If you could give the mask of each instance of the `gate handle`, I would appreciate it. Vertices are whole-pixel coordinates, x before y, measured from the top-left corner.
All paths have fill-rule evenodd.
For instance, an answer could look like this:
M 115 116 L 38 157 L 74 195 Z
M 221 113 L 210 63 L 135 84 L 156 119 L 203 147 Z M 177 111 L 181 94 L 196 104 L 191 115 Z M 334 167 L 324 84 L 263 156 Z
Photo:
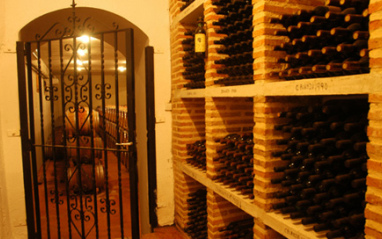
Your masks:
M 128 142 L 126 143 L 117 143 L 114 145 L 119 146 L 129 146 L 133 145 L 133 142 Z

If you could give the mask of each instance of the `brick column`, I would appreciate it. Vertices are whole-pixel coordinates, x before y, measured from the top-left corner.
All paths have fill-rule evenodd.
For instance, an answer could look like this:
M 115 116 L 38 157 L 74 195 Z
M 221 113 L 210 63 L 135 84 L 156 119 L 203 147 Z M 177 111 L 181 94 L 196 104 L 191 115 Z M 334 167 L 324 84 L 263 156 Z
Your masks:
M 369 64 L 372 72 L 378 72 L 382 70 L 382 49 L 381 51 L 382 45 L 382 33 L 381 29 L 382 23 L 382 0 L 370 0 L 369 5 L 369 12 L 370 16 L 369 29 L 370 34 L 369 43 L 369 58 L 370 56 Z
M 369 96 L 370 108 L 368 116 L 369 122 L 368 132 L 369 142 L 367 146 L 367 151 L 369 158 L 367 165 L 368 169 L 366 198 L 367 204 L 365 211 L 366 222 L 365 227 L 366 238 L 374 238 L 372 239 L 382 238 L 382 162 L 382 94 L 373 94 Z
M 275 231 L 271 228 L 265 225 L 261 220 L 257 219 L 255 219 L 254 232 L 254 239 L 280 239 L 285 238 L 285 237 Z

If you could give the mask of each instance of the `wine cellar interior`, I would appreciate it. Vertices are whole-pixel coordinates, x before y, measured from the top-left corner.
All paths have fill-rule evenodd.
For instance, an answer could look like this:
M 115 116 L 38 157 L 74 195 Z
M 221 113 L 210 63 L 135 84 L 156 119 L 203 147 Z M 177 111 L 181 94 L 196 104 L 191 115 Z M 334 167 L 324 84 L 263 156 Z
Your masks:
M 381 152 L 381 85 L 379 81 L 381 64 L 381 23 L 382 1 L 375 0 L 170 0 L 173 137 L 172 141 L 175 185 L 175 225 L 190 238 L 310 238 L 382 238 Z M 194 51 L 194 40 L 199 20 L 203 18 L 206 37 L 206 52 L 201 54 Z

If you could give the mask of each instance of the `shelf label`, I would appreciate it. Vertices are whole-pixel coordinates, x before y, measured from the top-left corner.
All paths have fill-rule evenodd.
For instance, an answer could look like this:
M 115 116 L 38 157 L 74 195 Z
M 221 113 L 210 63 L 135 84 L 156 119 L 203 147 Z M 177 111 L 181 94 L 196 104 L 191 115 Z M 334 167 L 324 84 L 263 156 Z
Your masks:
M 227 88 L 229 89 L 221 89 L 221 92 L 219 93 L 224 94 L 233 93 L 237 93 L 237 89 Z
M 197 92 L 193 91 L 187 91 L 186 95 L 189 96 L 196 96 L 197 94 Z
M 327 82 L 323 82 L 317 81 L 319 82 L 310 82 L 296 83 L 295 87 L 295 91 L 298 92 L 304 91 L 313 92 L 323 91 L 327 91 L 329 87 Z
M 287 238 L 300 239 L 310 239 L 306 237 L 295 232 L 289 228 L 287 227 L 285 227 L 283 231 L 284 231 L 284 235 L 286 235 L 289 237 Z

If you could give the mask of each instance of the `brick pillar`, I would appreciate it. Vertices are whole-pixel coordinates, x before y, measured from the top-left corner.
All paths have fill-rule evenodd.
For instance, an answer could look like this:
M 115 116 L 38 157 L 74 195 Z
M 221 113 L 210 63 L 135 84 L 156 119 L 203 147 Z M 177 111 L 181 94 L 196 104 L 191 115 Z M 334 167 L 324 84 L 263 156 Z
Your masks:
M 254 39 L 253 44 L 254 51 L 253 55 L 254 59 L 254 80 L 279 80 L 278 77 L 270 78 L 270 72 L 279 72 L 286 66 L 277 62 L 278 59 L 285 56 L 285 52 L 273 50 L 275 46 L 279 45 L 284 42 L 288 41 L 288 38 L 284 36 L 274 36 L 274 31 L 277 29 L 283 29 L 284 27 L 280 24 L 270 24 L 269 20 L 274 17 L 284 14 L 289 14 L 294 13 L 301 9 L 306 9 L 308 10 L 320 5 L 324 5 L 325 0 L 311 0 L 309 1 L 303 0 L 285 1 L 269 0 L 252 0 L 253 6 L 253 27 L 254 25 L 253 35 Z
M 183 59 L 182 59 L 185 54 L 183 50 L 182 41 L 183 40 L 191 36 L 185 36 L 184 33 L 189 30 L 195 28 L 195 26 L 177 24 L 174 26 L 172 26 L 170 38 L 171 46 L 171 65 L 172 91 L 178 90 L 184 88 L 184 84 L 190 82 L 184 78 L 182 74 L 185 69 L 183 65 Z
M 169 4 L 170 8 L 169 10 L 170 16 L 172 19 L 177 16 L 180 12 L 180 7 L 183 5 L 181 1 L 179 0 L 169 0 Z
M 369 29 L 370 34 L 369 43 L 369 55 L 370 59 L 369 64 L 370 64 L 371 72 L 378 72 L 382 70 L 382 50 L 381 52 L 382 44 L 382 33 L 381 29 L 382 23 L 382 0 L 370 0 L 369 5 L 369 12 L 370 16 Z
M 382 166 L 382 94 L 373 94 L 369 96 L 370 108 L 368 116 L 369 122 L 368 132 L 369 142 L 367 146 L 367 151 L 369 158 L 367 165 L 368 169 L 366 198 L 367 204 L 365 211 L 366 222 L 365 227 L 366 238 L 375 239 L 382 238 Z
M 232 222 L 246 219 L 250 218 L 250 216 L 211 190 L 207 188 L 207 202 L 208 224 L 208 239 L 216 239 L 223 238 L 222 232 L 218 231 Z
M 173 158 L 174 162 L 184 162 L 189 156 L 187 153 L 187 144 L 195 143 L 195 141 L 204 139 L 205 135 L 205 125 L 204 116 L 205 112 L 204 107 L 204 99 L 174 99 L 172 106 L 173 119 L 172 132 L 172 144 Z M 175 197 L 175 220 L 177 225 L 182 229 L 184 229 L 185 225 L 188 221 L 187 210 L 188 206 L 186 201 L 189 193 L 195 192 L 195 191 L 203 186 L 193 179 L 180 171 L 174 163 Z

